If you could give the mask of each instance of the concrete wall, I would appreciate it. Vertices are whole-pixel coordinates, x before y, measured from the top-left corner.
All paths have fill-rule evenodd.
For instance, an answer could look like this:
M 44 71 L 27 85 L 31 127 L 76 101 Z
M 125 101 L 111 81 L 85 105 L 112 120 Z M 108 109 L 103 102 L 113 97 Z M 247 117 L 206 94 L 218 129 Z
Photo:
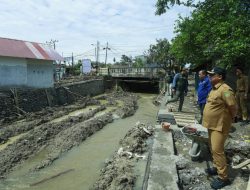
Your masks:
M 104 92 L 104 84 L 103 80 L 95 80 L 85 81 L 73 84 L 62 86 L 57 88 L 39 89 L 17 89 L 18 103 L 18 107 L 27 112 L 39 111 L 44 108 L 49 106 L 48 95 L 50 100 L 51 106 L 59 105 L 70 104 L 74 102 L 82 96 L 92 95 L 91 96 L 100 94 Z M 14 97 L 10 89 L 0 89 L 0 119 L 8 117 L 15 117 L 19 114 L 15 104 Z
M 48 88 L 53 86 L 53 61 L 37 60 L 33 59 L 15 58 L 4 57 L 0 57 L 0 87 L 25 87 L 44 88 Z
M 58 104 L 72 103 L 73 102 L 80 97 L 78 96 L 73 94 L 73 93 L 77 94 L 81 96 L 90 96 L 97 95 L 103 93 L 105 89 L 103 80 L 99 79 L 95 80 L 92 80 L 79 82 L 77 83 L 64 85 L 63 87 L 60 87 L 56 89 L 56 93 L 59 95 L 57 99 L 58 100 Z
M 16 58 L 0 57 L 0 86 L 3 87 L 10 86 L 8 87 L 17 86 L 25 86 L 27 83 L 27 67 L 26 60 L 24 59 Z
M 27 59 L 27 85 L 28 87 L 41 88 L 49 88 L 53 86 L 53 61 L 37 60 L 31 59 Z

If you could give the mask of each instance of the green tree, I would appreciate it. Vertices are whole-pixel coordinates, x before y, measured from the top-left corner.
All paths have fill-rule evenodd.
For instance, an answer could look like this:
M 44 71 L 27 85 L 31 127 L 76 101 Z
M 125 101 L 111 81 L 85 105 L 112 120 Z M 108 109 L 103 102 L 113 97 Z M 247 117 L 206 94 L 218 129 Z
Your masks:
M 171 52 L 177 60 L 188 62 L 190 62 L 196 65 L 202 64 L 206 62 L 221 65 L 225 67 L 230 67 L 237 62 L 241 62 L 249 65 L 250 55 L 250 1 L 238 0 L 206 0 L 197 4 L 197 8 L 193 12 L 190 18 L 178 18 L 177 25 L 175 32 L 178 34 L 172 42 Z
M 160 39 L 155 41 L 158 42 L 154 45 L 150 45 L 150 47 L 147 53 L 146 53 L 147 58 L 147 62 L 150 64 L 155 63 L 157 64 L 165 70 L 166 70 L 171 66 L 171 62 L 173 58 L 170 52 L 170 48 L 171 46 L 167 39 Z
M 143 60 L 140 58 L 135 58 L 133 65 L 133 67 L 137 67 L 137 68 L 145 66 L 144 65 Z
M 154 14 L 159 15 L 164 14 L 167 10 L 168 9 L 169 9 L 175 5 L 183 5 L 191 7 L 195 7 L 198 5 L 193 3 L 195 1 L 193 0 L 157 0 L 155 7 L 156 5 L 156 13 Z
M 123 65 L 132 64 L 132 58 L 130 58 L 130 57 L 126 55 L 122 55 L 121 57 L 120 64 Z

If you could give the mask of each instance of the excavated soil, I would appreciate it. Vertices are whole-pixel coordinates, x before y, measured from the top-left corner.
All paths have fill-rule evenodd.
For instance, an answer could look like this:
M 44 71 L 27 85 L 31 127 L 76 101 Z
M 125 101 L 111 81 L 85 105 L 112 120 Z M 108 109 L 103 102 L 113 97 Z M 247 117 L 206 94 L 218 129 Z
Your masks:
M 11 171 L 21 164 L 25 160 L 33 156 L 42 150 L 46 150 L 48 153 L 44 160 L 32 169 L 35 170 L 43 168 L 49 165 L 58 158 L 65 152 L 78 145 L 88 137 L 104 127 L 108 123 L 112 122 L 114 118 L 118 117 L 122 118 L 133 115 L 137 108 L 137 96 L 129 93 L 122 92 L 116 93 L 117 92 L 99 97 L 95 99 L 87 98 L 80 100 L 77 104 L 45 109 L 41 112 L 33 113 L 25 119 L 11 123 L 3 122 L 0 131 L 0 144 L 4 145 L 9 142 L 10 138 L 18 135 L 20 136 L 16 140 L 0 150 L 1 157 L 0 158 L 0 177 L 3 178 Z M 95 108 L 90 108 L 88 112 L 79 114 L 76 116 L 70 116 L 61 121 L 51 122 L 55 119 L 66 115 L 72 111 L 88 107 L 90 105 L 95 105 Z M 106 100 L 106 104 L 101 105 L 100 100 Z M 113 109 L 108 110 L 111 105 Z
M 100 177 L 91 189 L 94 190 L 102 190 L 106 189 L 113 190 L 129 190 L 133 189 L 137 177 L 134 170 L 136 164 L 138 159 L 142 159 L 145 157 L 141 155 L 147 151 L 148 151 L 148 147 L 147 142 L 148 138 L 153 135 L 153 127 L 138 123 L 136 127 L 132 128 L 119 143 L 121 147 L 119 149 L 110 160 L 106 161 L 105 166 L 101 171 Z
M 151 136 L 153 130 L 149 127 L 150 134 L 145 133 L 142 129 L 143 125 L 139 126 L 130 130 L 120 142 L 121 148 L 116 152 L 112 158 L 105 163 L 105 167 L 101 170 L 99 179 L 92 188 L 92 190 L 102 189 L 117 190 L 132 189 L 134 188 L 137 177 L 134 171 L 136 164 L 137 157 L 133 155 L 148 154 L 149 150 L 146 143 L 147 139 Z M 212 166 L 212 158 L 208 146 L 204 144 L 202 148 L 202 156 L 197 160 L 193 161 L 188 153 L 193 142 L 188 138 L 179 130 L 173 130 L 173 136 L 175 148 L 175 152 L 177 156 L 176 163 L 177 172 L 179 177 L 179 189 L 184 190 L 204 190 L 211 189 L 210 182 L 215 178 L 207 175 L 204 170 L 208 165 Z M 229 168 L 229 177 L 233 185 L 226 187 L 230 190 L 240 190 L 246 189 L 250 174 L 249 169 L 245 168 L 239 169 L 232 169 L 232 166 L 239 164 L 248 159 L 250 159 L 250 145 L 249 143 L 250 125 L 242 126 L 238 123 L 233 125 L 232 131 L 228 140 L 226 143 L 225 150 Z M 163 97 L 156 97 L 151 101 L 157 105 L 158 105 L 158 101 Z
M 192 189 L 199 190 L 204 190 L 211 189 L 210 183 L 213 179 L 213 177 L 206 174 L 204 170 L 207 168 L 207 163 L 211 168 L 212 164 L 212 160 L 210 152 L 207 145 L 202 148 L 202 155 L 197 161 L 192 161 L 188 153 L 191 147 L 192 142 L 179 131 L 174 131 L 174 139 L 176 148 L 176 152 L 179 158 L 176 164 L 179 176 L 179 180 L 181 189 L 186 190 Z M 250 159 L 250 145 L 246 138 L 250 138 L 245 136 L 250 133 L 250 125 L 242 127 L 237 124 L 233 124 L 236 128 L 235 132 L 230 133 L 230 136 L 226 142 L 225 151 L 227 160 L 229 167 L 229 177 L 233 184 L 233 185 L 227 187 L 227 189 L 235 189 L 237 190 L 246 189 L 247 184 L 249 179 L 250 170 L 246 168 L 240 169 L 232 169 L 232 166 L 239 164 L 248 159 Z

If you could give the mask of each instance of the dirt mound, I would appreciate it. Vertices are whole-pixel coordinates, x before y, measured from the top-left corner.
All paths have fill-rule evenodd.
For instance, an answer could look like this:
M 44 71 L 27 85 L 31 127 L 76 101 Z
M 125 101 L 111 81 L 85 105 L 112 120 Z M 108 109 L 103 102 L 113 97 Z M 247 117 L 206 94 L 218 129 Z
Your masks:
M 137 159 L 141 159 L 143 156 L 140 155 L 147 151 L 147 145 L 146 140 L 153 134 L 153 130 L 151 127 L 147 127 L 143 124 L 138 124 L 138 126 L 131 129 L 120 142 L 121 147 L 115 154 L 112 159 L 105 163 L 105 168 L 102 169 L 99 180 L 95 183 L 91 189 L 94 190 L 106 189 L 115 190 L 119 190 L 132 189 L 134 185 L 136 180 L 136 176 L 134 170 Z
M 19 125 L 14 124 L 9 127 L 5 127 L 0 133 L 0 137 L 5 141 L 10 137 L 23 132 L 27 132 L 13 143 L 7 146 L 7 147 L 0 151 L 1 156 L 0 159 L 0 176 L 3 177 L 16 166 L 17 166 L 25 160 L 31 157 L 45 148 L 48 153 L 47 157 L 33 169 L 39 169 L 48 166 L 55 160 L 61 156 L 61 154 L 69 150 L 73 147 L 78 145 L 88 137 L 105 126 L 108 123 L 113 122 L 113 113 L 123 118 L 134 114 L 137 108 L 137 96 L 127 93 L 118 94 L 114 93 L 107 96 L 113 101 L 112 105 L 117 105 L 113 110 L 105 112 L 106 106 L 104 105 L 100 105 L 93 109 L 89 109 L 88 113 L 82 113 L 77 116 L 70 116 L 61 121 L 55 122 L 48 122 L 61 116 L 65 116 L 69 112 L 78 108 L 86 107 L 86 105 L 95 103 L 96 104 L 100 104 L 98 100 L 88 101 L 82 104 L 79 104 L 62 107 L 55 109 L 43 116 L 43 111 L 38 114 L 41 118 L 28 121 L 21 121 Z M 118 106 L 117 100 L 124 103 Z M 96 114 L 104 112 L 97 117 Z M 33 118 L 39 116 L 35 115 Z

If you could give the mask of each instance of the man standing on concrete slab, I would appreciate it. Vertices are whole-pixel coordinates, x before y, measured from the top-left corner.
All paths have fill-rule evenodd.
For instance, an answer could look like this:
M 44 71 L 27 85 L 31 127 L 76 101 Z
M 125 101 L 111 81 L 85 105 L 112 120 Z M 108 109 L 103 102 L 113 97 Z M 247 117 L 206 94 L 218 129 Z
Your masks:
M 179 100 L 177 99 L 180 99 L 179 104 L 178 112 L 181 112 L 182 110 L 183 103 L 184 101 L 184 97 L 187 93 L 188 89 L 188 79 L 187 69 L 185 68 L 184 67 L 181 71 L 181 73 L 177 73 L 174 77 L 172 86 L 172 90 L 174 95 L 174 97 L 169 100 L 166 101 L 166 105 L 167 104 L 171 102 L 175 102 Z
M 211 182 L 211 187 L 215 189 L 219 189 L 230 184 L 228 177 L 228 172 L 227 163 L 224 150 L 224 144 L 229 133 L 233 119 L 236 115 L 236 111 L 237 109 L 235 96 L 232 89 L 226 84 L 224 82 L 226 76 L 226 72 L 223 68 L 215 67 L 212 71 L 208 71 L 211 83 L 213 88 L 209 94 L 204 110 L 202 123 L 204 127 L 208 128 L 209 140 L 210 149 L 212 154 L 213 162 L 214 167 L 204 170 L 210 175 L 217 175 L 218 173 L 218 178 L 217 178 Z
M 174 76 L 174 75 L 170 70 L 166 75 L 166 81 L 165 79 L 166 83 L 166 92 L 168 96 L 171 96 L 172 94 L 172 90 L 171 89 Z
M 205 70 L 201 70 L 200 72 L 199 70 L 199 80 L 200 78 L 198 89 L 198 103 L 200 110 L 201 117 L 199 122 L 200 124 L 202 123 L 203 113 L 204 108 L 206 103 L 207 97 L 212 88 L 210 81 Z
M 237 119 L 239 122 L 242 118 L 243 122 L 247 122 L 248 118 L 247 103 L 248 85 L 248 77 L 243 74 L 243 69 L 239 67 L 236 70 L 236 74 L 238 78 L 237 77 L 236 86 L 236 99 L 239 110 L 238 109 Z

